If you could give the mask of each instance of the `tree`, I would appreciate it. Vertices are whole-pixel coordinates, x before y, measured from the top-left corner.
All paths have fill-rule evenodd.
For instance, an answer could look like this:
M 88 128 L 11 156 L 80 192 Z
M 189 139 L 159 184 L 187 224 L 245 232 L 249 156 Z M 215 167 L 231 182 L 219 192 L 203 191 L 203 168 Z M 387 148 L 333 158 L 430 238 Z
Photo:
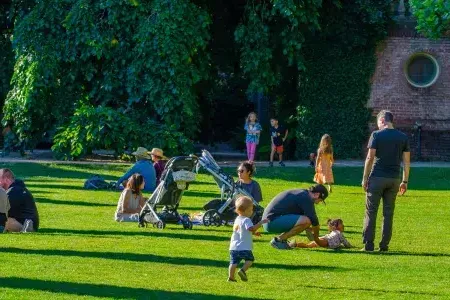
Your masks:
M 450 36 L 450 1 L 446 0 L 410 0 L 412 4 L 413 11 L 418 23 L 417 29 L 426 36 L 430 38 L 437 39 L 445 35 Z

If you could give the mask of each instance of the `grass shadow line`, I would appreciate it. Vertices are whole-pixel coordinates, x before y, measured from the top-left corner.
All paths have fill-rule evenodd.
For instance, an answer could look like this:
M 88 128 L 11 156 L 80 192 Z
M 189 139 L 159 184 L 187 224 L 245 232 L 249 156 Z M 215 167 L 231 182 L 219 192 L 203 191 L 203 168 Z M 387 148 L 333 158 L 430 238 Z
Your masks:
M 314 289 L 318 289 L 330 291 L 338 290 L 355 291 L 355 292 L 362 291 L 367 292 L 382 293 L 409 294 L 416 295 L 437 296 L 444 296 L 441 294 L 425 292 L 421 292 L 402 290 L 385 290 L 381 289 L 363 288 L 357 288 L 343 287 L 345 288 L 337 287 L 327 287 L 317 286 L 307 285 L 303 285 L 302 287 Z
M 192 266 L 204 266 L 226 268 L 229 266 L 229 261 L 204 258 L 178 257 L 157 255 L 153 254 L 128 253 L 108 252 L 83 251 L 73 250 L 45 249 L 27 249 L 11 247 L 6 247 L 4 248 L 0 248 L 0 253 L 2 253 L 49 256 L 77 257 L 88 258 L 93 258 L 139 262 L 146 262 L 177 265 Z M 316 270 L 328 272 L 335 271 L 344 271 L 349 269 L 335 266 L 313 265 L 295 265 L 272 263 L 257 263 L 252 267 L 262 269 L 302 270 Z
M 398 251 L 389 251 L 385 252 L 375 251 L 369 252 L 371 251 L 363 251 L 343 249 L 336 249 L 332 251 L 330 251 L 326 249 L 316 249 L 312 251 L 317 251 L 330 253 L 335 254 L 340 254 L 345 253 L 345 254 L 368 255 L 376 255 L 385 256 L 408 256 L 431 257 L 450 257 L 450 254 L 446 253 L 442 253 L 420 252 Z
M 19 289 L 36 290 L 54 293 L 62 293 L 72 295 L 102 297 L 112 298 L 135 299 L 205 299 L 222 300 L 234 298 L 244 300 L 249 300 L 253 298 L 237 297 L 234 295 L 218 295 L 198 293 L 180 292 L 128 287 L 122 287 L 102 284 L 80 283 L 57 281 L 52 281 L 14 277 L 0 277 L 1 287 L 6 288 Z
M 158 230 L 148 231 L 123 231 L 115 230 L 117 231 L 94 230 L 63 229 L 53 228 L 43 228 L 39 230 L 39 234 L 66 234 L 79 235 L 102 236 L 108 235 L 127 236 L 159 237 L 179 239 L 186 240 L 219 241 L 229 241 L 230 238 L 228 236 L 208 235 L 195 234 L 183 233 L 177 233 L 165 231 Z M 201 232 L 199 231 L 195 231 L 196 233 Z M 254 241 L 258 243 L 258 240 Z
M 99 207 L 114 207 L 118 205 L 114 204 L 96 203 L 94 203 L 81 201 L 69 200 L 56 200 L 44 198 L 35 198 L 35 201 L 38 203 L 52 204 L 63 205 L 78 206 Z

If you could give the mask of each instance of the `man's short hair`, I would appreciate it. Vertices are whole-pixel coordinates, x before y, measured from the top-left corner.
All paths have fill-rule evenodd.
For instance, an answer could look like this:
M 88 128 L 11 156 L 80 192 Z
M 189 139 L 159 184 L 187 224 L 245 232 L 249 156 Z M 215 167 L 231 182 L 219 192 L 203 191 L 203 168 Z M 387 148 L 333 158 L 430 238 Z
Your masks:
M 1 170 L 0 168 L 0 178 L 8 178 L 12 180 L 13 182 L 15 179 L 14 173 L 9 169 L 7 168 L 2 168 Z
M 394 117 L 391 111 L 387 110 L 382 110 L 378 113 L 377 118 L 377 120 L 384 118 L 385 122 L 388 122 L 393 123 L 394 119 Z
M 273 120 L 278 121 L 278 117 L 274 116 L 275 117 L 271 117 L 270 120 Z

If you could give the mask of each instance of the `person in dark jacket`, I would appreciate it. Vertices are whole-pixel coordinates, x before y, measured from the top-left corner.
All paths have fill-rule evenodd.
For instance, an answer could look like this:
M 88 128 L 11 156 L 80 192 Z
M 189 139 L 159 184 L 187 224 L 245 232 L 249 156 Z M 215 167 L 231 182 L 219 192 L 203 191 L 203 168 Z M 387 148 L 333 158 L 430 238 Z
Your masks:
M 5 231 L 14 232 L 28 232 L 37 231 L 39 227 L 39 216 L 33 196 L 26 187 L 24 182 L 20 179 L 16 179 L 13 173 L 10 169 L 0 169 L 0 187 L 6 190 L 7 196 L 9 201 L 10 207 L 6 224 Z

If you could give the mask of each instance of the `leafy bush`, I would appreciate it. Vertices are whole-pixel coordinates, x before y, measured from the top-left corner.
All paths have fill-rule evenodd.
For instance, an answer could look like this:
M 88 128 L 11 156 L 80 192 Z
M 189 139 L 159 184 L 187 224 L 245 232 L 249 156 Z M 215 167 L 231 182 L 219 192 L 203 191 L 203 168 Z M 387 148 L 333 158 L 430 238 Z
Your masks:
M 141 145 L 148 148 L 157 147 L 164 149 L 168 155 L 175 154 L 187 154 L 191 152 L 190 143 L 188 139 L 181 133 L 176 130 L 176 126 L 167 126 L 163 124 L 159 124 L 150 119 L 143 122 L 139 122 L 131 115 L 106 107 L 94 107 L 90 105 L 82 104 L 74 113 L 69 122 L 59 129 L 58 133 L 54 136 L 54 144 L 52 148 L 58 158 L 67 159 L 76 159 L 92 152 L 93 149 L 99 149 L 114 150 L 117 155 L 121 155 L 128 149 L 135 149 Z

